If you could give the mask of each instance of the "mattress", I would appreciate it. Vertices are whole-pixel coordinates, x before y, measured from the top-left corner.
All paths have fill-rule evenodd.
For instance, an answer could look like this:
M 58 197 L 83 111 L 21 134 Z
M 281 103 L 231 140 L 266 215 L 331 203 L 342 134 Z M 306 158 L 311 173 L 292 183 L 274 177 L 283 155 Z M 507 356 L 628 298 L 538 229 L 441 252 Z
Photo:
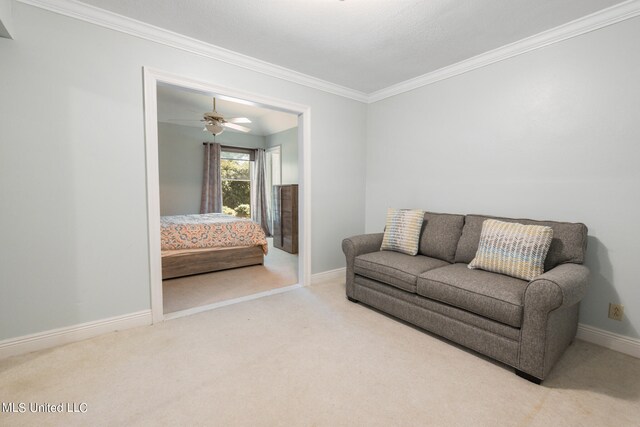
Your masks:
M 265 234 L 260 225 L 249 219 L 216 213 L 168 216 L 161 217 L 161 251 L 168 251 L 210 248 L 223 248 L 261 246 L 264 254 L 268 254 L 268 246 Z

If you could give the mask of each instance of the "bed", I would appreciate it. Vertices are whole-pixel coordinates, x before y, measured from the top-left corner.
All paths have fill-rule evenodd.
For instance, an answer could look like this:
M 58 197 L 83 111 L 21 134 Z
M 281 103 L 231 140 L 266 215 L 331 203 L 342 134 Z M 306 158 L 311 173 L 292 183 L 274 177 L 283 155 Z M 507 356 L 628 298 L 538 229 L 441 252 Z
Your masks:
M 204 214 L 169 216 L 161 216 L 161 235 L 162 279 L 167 279 L 246 266 L 264 264 L 264 257 L 269 252 L 265 234 L 259 224 L 246 218 L 238 218 L 233 216 L 215 213 Z

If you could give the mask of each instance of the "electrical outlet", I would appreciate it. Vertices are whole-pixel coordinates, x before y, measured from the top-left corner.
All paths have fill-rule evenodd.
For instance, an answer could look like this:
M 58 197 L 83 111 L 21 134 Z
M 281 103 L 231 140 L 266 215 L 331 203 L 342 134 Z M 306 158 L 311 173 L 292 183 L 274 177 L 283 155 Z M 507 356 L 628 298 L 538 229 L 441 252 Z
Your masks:
M 621 321 L 622 321 L 623 316 L 624 312 L 624 306 L 620 304 L 616 304 L 610 303 L 609 306 L 609 310 L 608 317 L 614 320 Z

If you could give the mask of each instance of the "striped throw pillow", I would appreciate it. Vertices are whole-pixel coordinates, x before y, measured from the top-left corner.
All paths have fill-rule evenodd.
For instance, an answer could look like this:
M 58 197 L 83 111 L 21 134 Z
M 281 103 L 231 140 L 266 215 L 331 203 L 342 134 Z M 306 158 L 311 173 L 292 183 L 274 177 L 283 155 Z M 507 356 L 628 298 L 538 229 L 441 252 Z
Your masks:
M 420 210 L 398 209 L 389 208 L 387 214 L 386 225 L 381 250 L 387 250 L 399 252 L 411 255 L 416 255 L 418 251 L 421 228 L 424 220 L 424 211 Z
M 483 222 L 478 249 L 474 258 L 468 266 L 472 269 L 479 269 L 499 273 L 526 280 L 531 280 L 544 272 L 544 262 L 552 240 L 553 234 L 552 228 L 547 226 L 527 225 L 488 219 Z

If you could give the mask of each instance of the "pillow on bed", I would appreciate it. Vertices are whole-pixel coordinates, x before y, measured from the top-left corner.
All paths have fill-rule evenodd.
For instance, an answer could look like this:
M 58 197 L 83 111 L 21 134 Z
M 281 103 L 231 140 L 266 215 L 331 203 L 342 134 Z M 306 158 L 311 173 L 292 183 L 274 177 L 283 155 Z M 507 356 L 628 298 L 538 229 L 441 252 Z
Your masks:
M 424 219 L 424 211 L 420 210 L 402 209 L 397 209 L 389 208 L 387 214 L 386 225 L 381 250 L 387 250 L 399 252 L 414 256 L 418 251 L 421 229 Z
M 473 269 L 480 269 L 503 274 L 530 281 L 544 272 L 544 262 L 553 238 L 553 229 L 547 226 L 525 225 L 518 223 L 505 222 L 491 219 L 487 219 L 483 222 L 478 249 L 475 257 L 467 267 Z

